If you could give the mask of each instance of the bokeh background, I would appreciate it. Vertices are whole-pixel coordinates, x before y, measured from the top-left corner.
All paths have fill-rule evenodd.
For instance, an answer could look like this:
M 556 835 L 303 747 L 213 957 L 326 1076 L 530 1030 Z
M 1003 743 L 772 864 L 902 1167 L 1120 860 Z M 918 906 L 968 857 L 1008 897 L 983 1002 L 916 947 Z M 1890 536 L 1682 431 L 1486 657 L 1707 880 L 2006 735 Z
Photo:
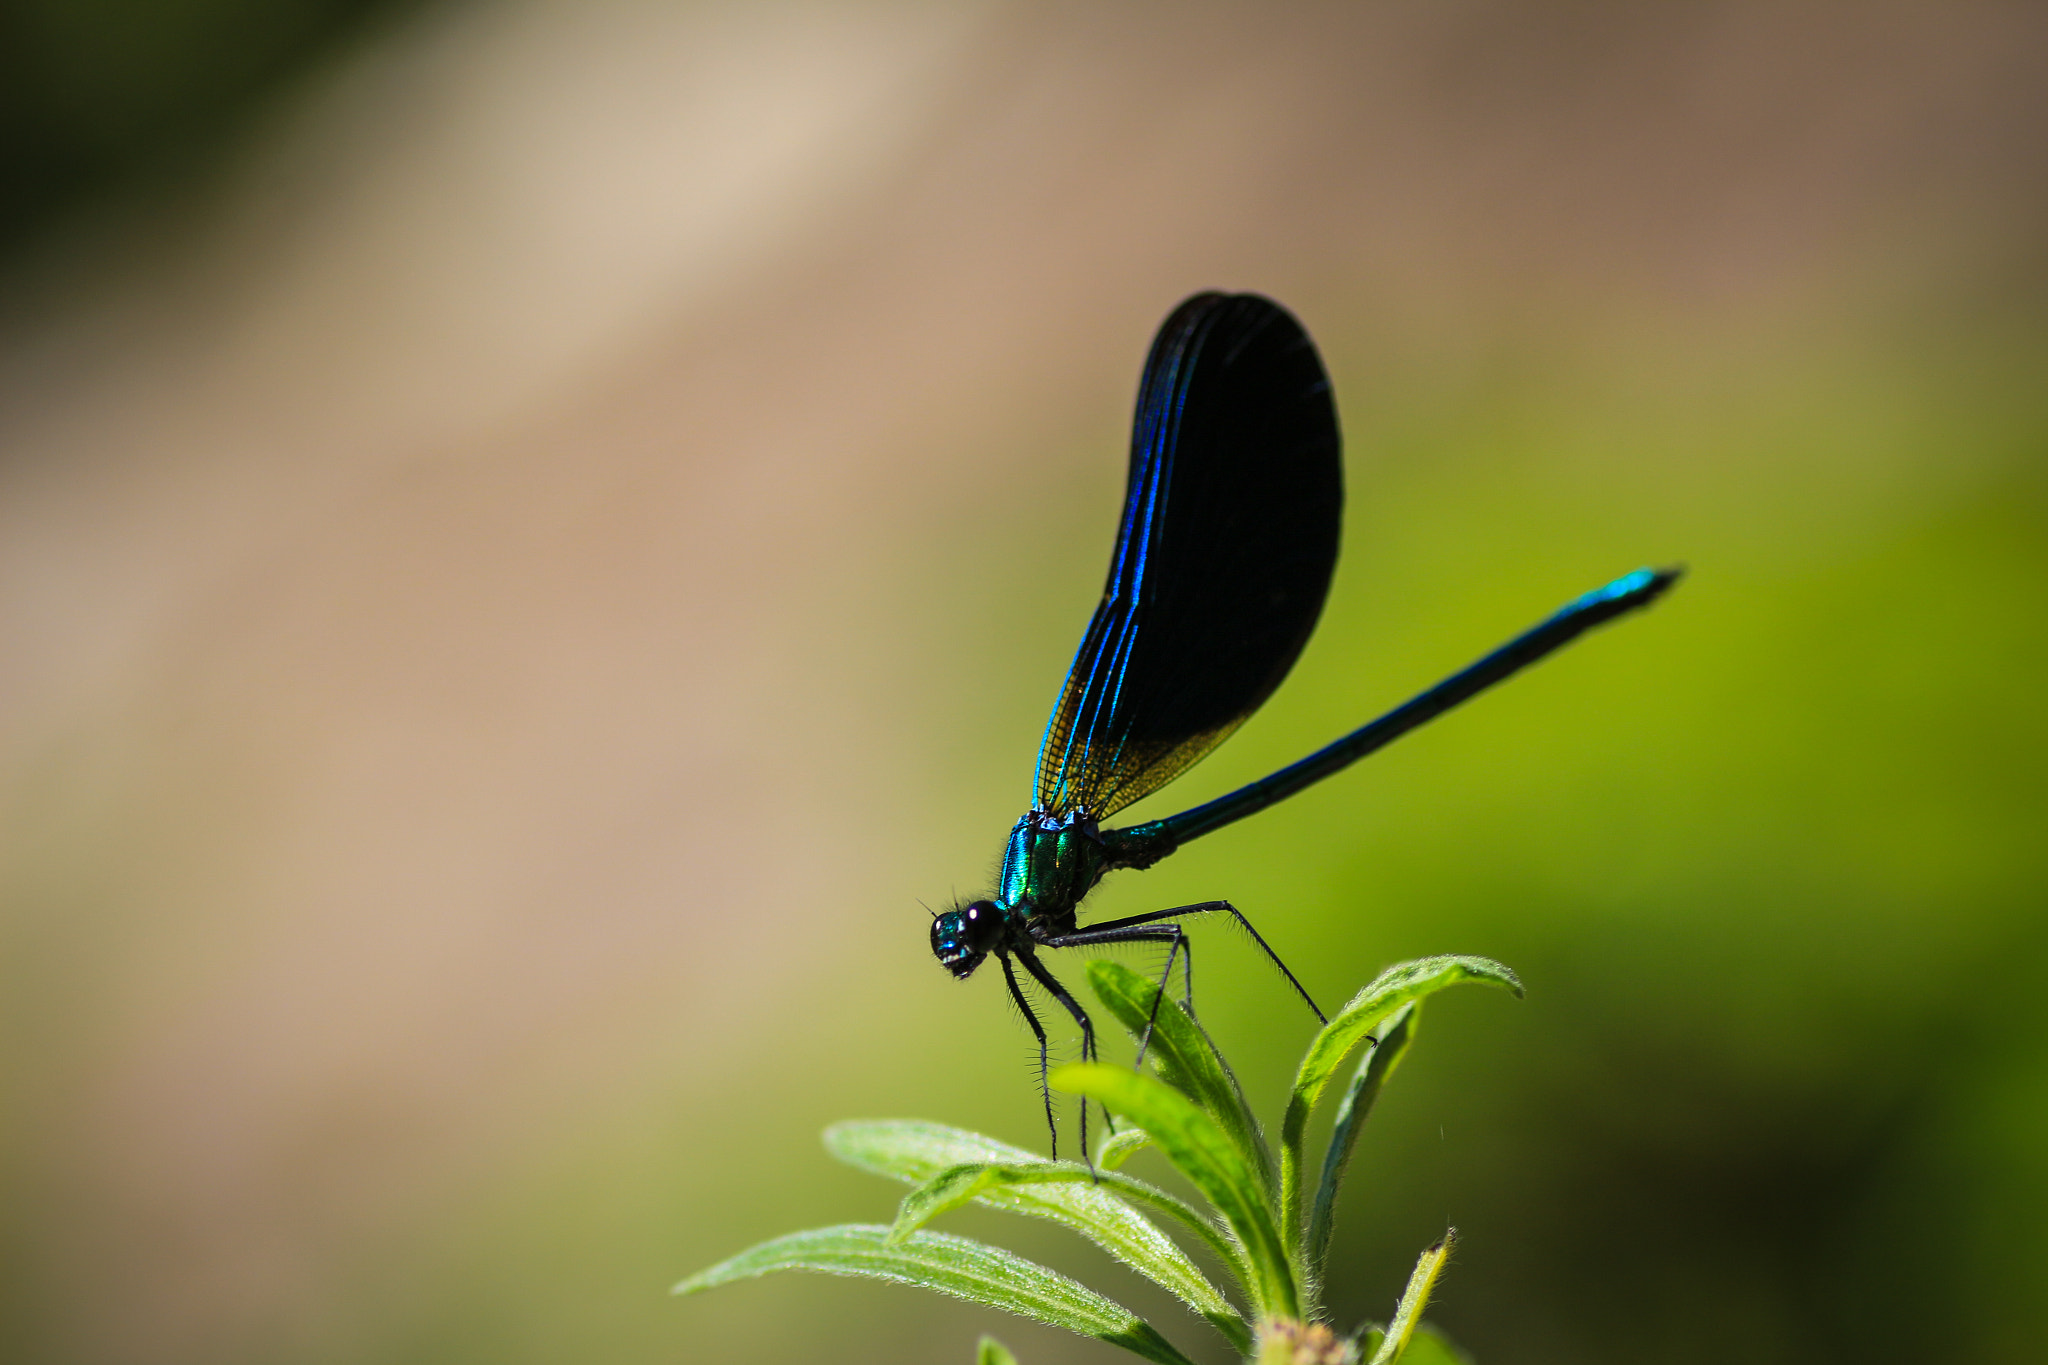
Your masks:
M 1322 343 L 1347 431 L 1348 533 L 1329 610 L 1291 681 L 1236 739 L 1134 817 L 1168 813 L 1295 758 L 1623 569 L 1685 560 L 1680 591 L 1330 783 L 1098 893 L 1102 916 L 1227 894 L 1329 1002 L 1401 956 L 1478 951 L 1519 968 L 1530 997 L 1446 996 L 1362 1144 L 1332 1282 L 1345 1321 L 1387 1313 L 1413 1254 L 1451 1221 L 1467 1238 L 1434 1316 L 1482 1362 L 2038 1361 L 2048 1330 L 2048 811 L 2048 12 L 2030 4 L 1333 5 L 9 0 L 0 17 L 0 1356 L 23 1365 L 962 1359 L 990 1326 L 1034 1365 L 1117 1353 L 908 1290 L 793 1277 L 672 1301 L 671 1281 L 758 1238 L 827 1221 L 887 1219 L 898 1191 L 832 1165 L 815 1137 L 835 1117 L 920 1115 L 1040 1143 L 1028 1036 L 988 977 L 957 986 L 929 961 L 923 907 L 984 888 L 1106 560 L 1138 363 L 1157 320 L 1195 288 L 1257 288 L 1290 304 Z M 1249 947 L 1206 930 L 1203 1015 L 1269 1107 L 1310 1028 Z M 1089 1278 L 1218 1361 L 1191 1317 L 1059 1230 L 962 1215 L 952 1222 Z

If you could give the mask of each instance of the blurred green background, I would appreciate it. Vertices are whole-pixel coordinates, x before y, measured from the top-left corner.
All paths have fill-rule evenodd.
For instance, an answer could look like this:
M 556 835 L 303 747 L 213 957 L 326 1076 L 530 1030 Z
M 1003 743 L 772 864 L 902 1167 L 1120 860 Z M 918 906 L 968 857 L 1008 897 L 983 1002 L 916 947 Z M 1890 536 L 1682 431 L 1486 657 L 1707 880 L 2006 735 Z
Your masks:
M 1642 562 L 1688 562 L 1679 591 L 1345 775 L 1096 894 L 1095 916 L 1228 895 L 1327 1002 L 1408 955 L 1483 952 L 1521 971 L 1530 997 L 1446 996 L 1361 1144 L 1331 1280 L 1346 1320 L 1386 1314 L 1414 1253 L 1454 1222 L 1465 1238 L 1433 1315 L 1481 1361 L 2034 1361 L 2048 1328 L 2048 1032 L 2036 983 L 2048 947 L 2041 684 L 2048 671 L 2048 24 L 2033 6 L 1198 6 L 48 3 L 6 9 L 0 341 L 0 1356 L 22 1362 L 961 1360 L 992 1329 L 1032 1364 L 1116 1353 L 905 1290 L 790 1278 L 674 1302 L 668 1283 L 754 1240 L 805 1225 L 888 1218 L 898 1192 L 830 1164 L 815 1134 L 841 1116 L 928 1116 L 1039 1144 L 1031 1046 L 991 978 L 956 986 L 928 960 L 923 903 L 981 891 L 1027 788 L 1039 728 L 1101 582 L 1138 364 L 1157 319 L 1197 287 L 1262 289 L 1294 308 L 1323 346 L 1347 433 L 1347 537 L 1330 606 L 1294 677 L 1243 732 L 1133 819 L 1206 800 L 1374 715 L 1585 589 Z M 1309 1027 L 1249 948 L 1205 934 L 1203 1016 L 1270 1113 Z M 1204 1328 L 1058 1231 L 963 1214 L 952 1225 L 1076 1272 L 1194 1345 Z

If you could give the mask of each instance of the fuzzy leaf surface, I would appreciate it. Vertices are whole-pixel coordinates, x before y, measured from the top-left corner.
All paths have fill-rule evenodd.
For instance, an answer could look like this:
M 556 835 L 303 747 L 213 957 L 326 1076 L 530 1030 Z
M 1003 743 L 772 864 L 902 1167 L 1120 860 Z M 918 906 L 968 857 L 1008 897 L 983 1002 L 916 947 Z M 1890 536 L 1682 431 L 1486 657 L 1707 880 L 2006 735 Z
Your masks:
M 1111 1172 L 1092 1172 L 1076 1163 L 1031 1162 L 1022 1164 L 968 1163 L 948 1168 L 905 1195 L 890 1235 L 892 1244 L 901 1242 L 940 1215 L 971 1202 L 993 1202 L 981 1198 L 992 1191 L 1061 1185 L 1086 1186 L 1095 1192 L 1107 1191 L 1174 1217 L 1202 1237 L 1235 1273 L 1241 1274 L 1242 1261 L 1236 1250 L 1203 1215 L 1180 1199 L 1137 1180 Z M 1126 1246 L 1126 1262 L 1177 1296 L 1221 1331 L 1234 1346 L 1249 1347 L 1250 1330 L 1236 1311 L 1172 1242 L 1165 1243 L 1175 1254 L 1161 1257 L 1149 1243 Z
M 887 1228 L 869 1225 L 841 1225 L 792 1234 L 764 1242 L 680 1282 L 672 1292 L 684 1294 L 781 1271 L 804 1271 L 916 1285 L 1118 1345 L 1160 1365 L 1190 1365 L 1186 1358 L 1138 1316 L 1069 1278 L 999 1248 L 950 1235 L 924 1232 L 891 1246 Z
M 1203 1029 L 1177 1000 L 1161 1000 L 1158 984 L 1116 962 L 1099 959 L 1088 963 L 1087 971 L 1092 991 L 1136 1039 L 1144 1038 L 1148 1020 L 1153 1024 L 1146 1054 L 1165 1081 L 1189 1097 L 1225 1130 L 1260 1178 L 1270 1188 L 1274 1173 L 1272 1153 L 1233 1073 Z
M 1053 1088 L 1095 1099 L 1113 1112 L 1141 1124 L 1168 1158 L 1203 1194 L 1229 1224 L 1249 1264 L 1250 1281 L 1246 1286 L 1260 1315 L 1299 1316 L 1299 1295 L 1265 1185 L 1223 1129 L 1182 1092 L 1156 1079 L 1119 1067 L 1094 1062 L 1064 1065 L 1048 1078 Z
M 1369 1365 L 1391 1365 L 1403 1358 L 1418 1328 L 1430 1298 L 1457 1240 L 1455 1229 L 1447 1229 L 1444 1237 L 1421 1254 L 1393 1317 L 1377 1350 L 1370 1358 Z
M 920 1120 L 849 1121 L 828 1127 L 823 1138 L 828 1151 L 851 1166 L 917 1185 L 899 1212 L 898 1228 L 906 1233 L 953 1207 L 968 1202 L 1056 1222 L 1085 1236 L 1119 1260 L 1167 1289 L 1236 1343 L 1247 1332 L 1241 1318 L 1181 1248 L 1131 1205 L 1130 1199 L 1191 1222 L 1191 1230 L 1204 1237 L 1235 1271 L 1239 1258 L 1200 1214 L 1175 1197 L 1128 1176 L 1105 1174 L 1100 1181 L 1077 1163 L 1051 1163 L 1031 1152 L 970 1131 Z

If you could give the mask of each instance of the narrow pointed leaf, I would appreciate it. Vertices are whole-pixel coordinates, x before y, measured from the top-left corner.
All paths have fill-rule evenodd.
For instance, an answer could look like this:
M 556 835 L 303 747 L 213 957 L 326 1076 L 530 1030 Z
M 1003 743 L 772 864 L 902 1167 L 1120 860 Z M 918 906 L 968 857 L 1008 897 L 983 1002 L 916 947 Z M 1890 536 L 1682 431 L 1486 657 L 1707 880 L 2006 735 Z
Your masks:
M 1487 958 L 1449 955 L 1420 959 L 1389 967 L 1352 999 L 1317 1035 L 1300 1065 L 1283 1121 L 1281 1151 L 1281 1219 L 1298 1262 L 1302 1235 L 1302 1183 L 1303 1148 L 1308 1121 L 1332 1075 L 1355 1046 L 1402 1006 L 1460 982 L 1473 981 L 1502 987 L 1520 998 L 1524 991 L 1517 977 L 1506 967 Z
M 996 1168 L 984 1163 L 968 1163 L 950 1167 L 923 1184 L 915 1187 L 901 1201 L 890 1238 L 891 1244 L 898 1244 L 940 1215 L 972 1201 L 995 1184 Z
M 1033 1162 L 1026 1164 L 967 1163 L 950 1167 L 905 1196 L 890 1234 L 891 1244 L 899 1244 L 942 1213 L 976 1201 L 1004 1206 L 982 1197 L 993 1191 L 1057 1185 L 1087 1186 L 1172 1216 L 1197 1233 L 1240 1279 L 1243 1261 L 1236 1248 L 1200 1212 L 1166 1192 L 1124 1175 L 1091 1171 L 1075 1163 Z M 1250 1341 L 1249 1329 L 1239 1314 L 1180 1251 L 1168 1241 L 1172 1254 L 1160 1255 L 1152 1243 L 1125 1243 L 1119 1257 L 1182 1299 L 1243 1350 Z
M 1242 1263 L 1235 1244 L 1226 1237 L 1215 1222 L 1184 1201 L 1155 1186 L 1115 1172 L 1090 1169 L 1075 1163 L 1036 1162 L 1027 1164 L 972 1163 L 950 1167 L 903 1198 L 892 1234 L 901 1239 L 941 1214 L 970 1202 L 981 1202 L 994 1207 L 1011 1207 L 1005 1202 L 984 1196 L 1025 1186 L 1074 1185 L 1118 1196 L 1135 1209 L 1165 1214 L 1197 1234 L 1241 1279 Z M 1169 1289 L 1173 1284 L 1155 1275 Z
M 1206 1242 L 1235 1276 L 1243 1277 L 1241 1254 L 1197 1211 L 1172 1196 L 1132 1177 L 1104 1172 L 1100 1179 L 1075 1163 L 1050 1163 L 1030 1151 L 963 1129 L 914 1120 L 847 1121 L 827 1128 L 824 1138 L 827 1150 L 851 1166 L 920 1186 L 910 1195 L 936 1204 L 921 1214 L 907 1206 L 899 1212 L 899 1226 L 906 1232 L 959 1203 L 968 1202 L 1056 1222 L 1083 1235 L 1127 1265 L 1173 1293 L 1236 1344 L 1248 1333 L 1242 1319 L 1178 1245 L 1133 1206 L 1132 1201 L 1179 1219 Z M 943 1177 L 972 1186 L 968 1191 L 949 1183 L 944 1191 L 922 1193 Z M 983 1178 L 982 1171 L 1012 1172 Z
M 1144 1038 L 1148 1020 L 1153 1022 L 1146 1055 L 1164 1080 L 1193 1100 L 1225 1130 L 1269 1189 L 1274 1175 L 1272 1153 L 1233 1073 L 1208 1037 L 1179 1001 L 1159 1000 L 1159 985 L 1116 961 L 1098 960 L 1089 962 L 1087 972 L 1094 993 L 1136 1039 Z
M 1524 993 L 1518 978 L 1505 966 L 1486 958 L 1467 956 L 1440 956 L 1403 963 L 1386 969 L 1343 1008 L 1318 1034 L 1300 1066 L 1294 1089 L 1294 1100 L 1312 1108 L 1332 1074 L 1358 1042 L 1401 1006 L 1461 982 L 1472 981 L 1499 986 L 1519 997 Z
M 1420 1322 L 1436 1283 L 1456 1242 L 1456 1229 L 1447 1229 L 1445 1236 L 1419 1257 L 1395 1314 L 1385 1330 L 1385 1336 L 1368 1365 L 1392 1365 L 1401 1358 Z
M 1048 1079 L 1055 1089 L 1096 1099 L 1113 1112 L 1143 1126 L 1166 1156 L 1203 1194 L 1229 1224 L 1249 1264 L 1251 1279 L 1246 1288 L 1260 1314 L 1299 1317 L 1299 1294 L 1264 1185 L 1223 1129 L 1181 1092 L 1157 1079 L 1096 1062 L 1063 1066 Z
M 1361 1061 L 1353 1079 L 1339 1104 L 1316 1195 L 1311 1210 L 1307 1237 L 1307 1253 L 1311 1276 L 1320 1282 L 1332 1232 L 1336 1201 L 1358 1136 L 1386 1080 L 1391 1076 L 1413 1039 L 1421 1002 L 1410 1002 L 1386 1021 L 1378 1042 Z
M 1118 1170 L 1135 1153 L 1150 1144 L 1150 1138 L 1142 1128 L 1128 1126 L 1105 1135 L 1097 1150 L 1096 1167 L 1107 1170 Z
M 1016 1358 L 1004 1345 L 991 1336 L 984 1335 L 980 1338 L 977 1354 L 977 1365 L 1018 1365 Z
M 780 1271 L 805 1271 L 917 1285 L 1115 1344 L 1162 1365 L 1189 1365 L 1188 1359 L 1135 1314 L 1064 1276 L 1001 1249 L 946 1234 L 920 1233 L 899 1245 L 889 1245 L 887 1228 L 864 1225 L 844 1225 L 797 1233 L 762 1243 L 677 1284 L 673 1292 L 683 1294 Z

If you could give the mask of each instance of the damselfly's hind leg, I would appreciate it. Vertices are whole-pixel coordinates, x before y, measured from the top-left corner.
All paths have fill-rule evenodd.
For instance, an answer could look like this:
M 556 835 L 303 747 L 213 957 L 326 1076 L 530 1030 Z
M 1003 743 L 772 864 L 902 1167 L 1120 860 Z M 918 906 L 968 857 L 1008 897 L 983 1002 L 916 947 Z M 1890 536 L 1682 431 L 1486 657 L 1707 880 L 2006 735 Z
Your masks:
M 1315 1015 L 1320 1023 L 1327 1024 L 1327 1018 L 1285 964 L 1244 916 L 1228 901 L 1212 901 L 1172 908 L 1090 926 L 1076 932 L 1042 940 L 1049 946 L 1082 946 L 1092 943 L 1128 941 L 1130 936 L 1118 932 L 1184 916 L 1225 911 L 1237 920 L 1258 947 L 1282 974 Z M 1171 926 L 1176 933 L 1180 928 Z

